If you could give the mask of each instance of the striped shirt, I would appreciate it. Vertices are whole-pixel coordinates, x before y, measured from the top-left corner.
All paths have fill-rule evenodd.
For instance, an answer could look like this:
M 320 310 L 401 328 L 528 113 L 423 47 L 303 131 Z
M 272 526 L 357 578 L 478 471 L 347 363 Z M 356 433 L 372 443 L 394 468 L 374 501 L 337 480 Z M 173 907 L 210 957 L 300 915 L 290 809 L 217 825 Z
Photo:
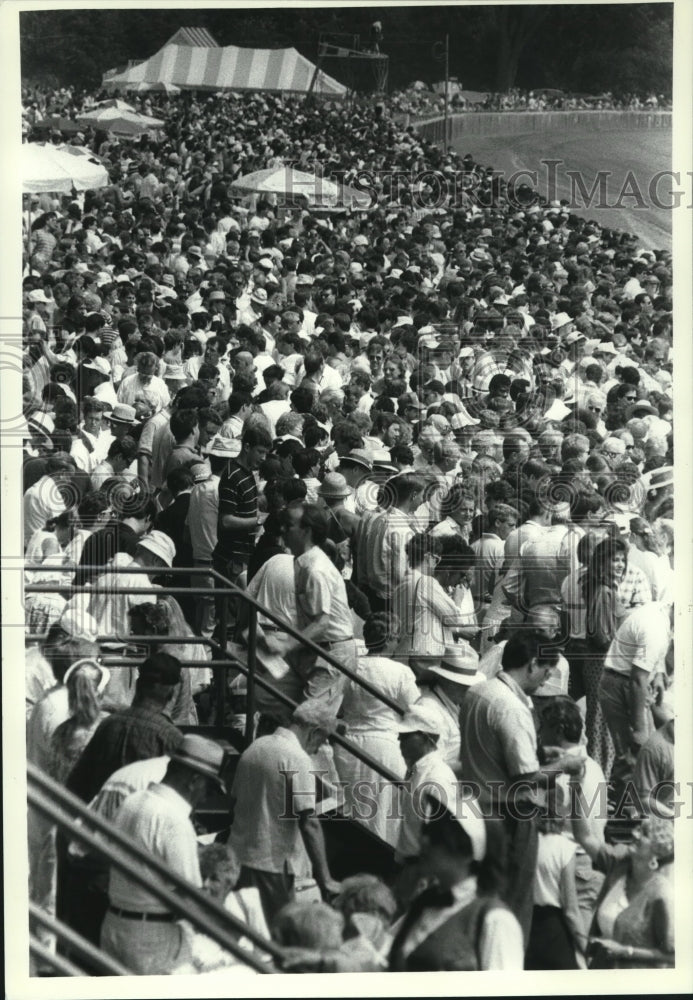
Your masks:
M 228 529 L 223 526 L 223 517 L 230 515 L 241 518 L 249 518 L 256 517 L 258 512 L 258 494 L 255 476 L 235 459 L 230 459 L 226 469 L 222 475 L 219 484 L 219 496 L 218 539 L 214 555 L 227 560 L 234 560 L 247 564 L 254 547 L 254 531 Z

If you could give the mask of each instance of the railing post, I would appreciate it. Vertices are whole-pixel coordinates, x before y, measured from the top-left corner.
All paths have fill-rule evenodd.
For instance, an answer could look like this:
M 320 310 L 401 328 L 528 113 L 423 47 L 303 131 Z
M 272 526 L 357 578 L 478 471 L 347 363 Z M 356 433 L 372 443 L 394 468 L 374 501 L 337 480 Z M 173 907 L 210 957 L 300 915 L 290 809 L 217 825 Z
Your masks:
M 216 726 L 223 727 L 226 723 L 227 670 L 223 667 L 216 667 L 215 671 L 216 709 Z M 227 656 L 228 638 L 228 594 L 223 592 L 219 613 L 219 637 L 224 656 Z
M 256 697 L 255 692 L 256 654 L 257 632 L 257 610 L 252 604 L 249 608 L 249 618 L 247 642 L 248 648 L 247 668 L 248 666 L 247 682 L 245 738 L 246 746 L 250 746 L 254 738 Z

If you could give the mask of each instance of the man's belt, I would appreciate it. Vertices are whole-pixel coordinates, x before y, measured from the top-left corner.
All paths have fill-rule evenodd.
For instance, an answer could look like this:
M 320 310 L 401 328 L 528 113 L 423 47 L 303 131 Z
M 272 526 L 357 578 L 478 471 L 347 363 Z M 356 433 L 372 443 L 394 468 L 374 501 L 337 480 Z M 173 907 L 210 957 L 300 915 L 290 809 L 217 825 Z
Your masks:
M 109 911 L 122 918 L 152 922 L 174 922 L 179 918 L 175 915 L 170 913 L 151 913 L 139 911 L 134 911 L 122 909 L 111 905 Z

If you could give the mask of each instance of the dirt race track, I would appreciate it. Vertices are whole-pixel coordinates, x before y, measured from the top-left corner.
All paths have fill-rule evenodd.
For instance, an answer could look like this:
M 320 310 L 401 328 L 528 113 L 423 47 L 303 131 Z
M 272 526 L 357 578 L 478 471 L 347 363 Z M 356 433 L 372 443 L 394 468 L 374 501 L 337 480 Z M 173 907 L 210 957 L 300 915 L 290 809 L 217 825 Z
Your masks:
M 654 191 L 651 180 L 660 172 L 671 170 L 671 130 L 666 128 L 597 131 L 578 125 L 572 131 L 560 129 L 502 136 L 469 135 L 455 140 L 455 148 L 463 155 L 469 151 L 476 161 L 504 172 L 508 176 L 519 170 L 538 171 L 537 189 L 550 198 L 567 198 L 576 214 L 597 220 L 601 225 L 621 229 L 637 235 L 642 246 L 652 249 L 671 249 L 671 211 L 664 207 L 673 200 L 671 194 L 678 186 L 668 178 L 661 179 Z M 590 192 L 599 171 L 610 172 L 603 184 L 604 198 L 597 193 L 590 203 L 581 193 L 579 185 L 565 173 L 579 171 L 586 192 Z M 558 167 L 548 168 L 542 164 L 542 160 L 560 160 Z M 551 168 L 555 176 L 555 185 L 551 191 Z M 630 186 L 624 189 L 628 182 L 629 171 L 633 171 Z M 629 192 L 639 192 L 640 197 L 630 197 Z M 521 178 L 530 184 L 534 180 Z

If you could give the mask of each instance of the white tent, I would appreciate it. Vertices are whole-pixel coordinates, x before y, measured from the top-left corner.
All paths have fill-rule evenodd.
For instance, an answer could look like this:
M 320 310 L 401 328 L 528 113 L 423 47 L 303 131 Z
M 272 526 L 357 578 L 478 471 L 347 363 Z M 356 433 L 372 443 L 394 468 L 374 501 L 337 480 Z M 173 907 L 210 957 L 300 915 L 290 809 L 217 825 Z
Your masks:
M 38 143 L 24 143 L 21 147 L 21 172 L 23 192 L 35 194 L 46 193 L 71 193 L 73 189 L 77 191 L 86 191 L 100 188 L 108 184 L 109 180 L 107 170 L 94 154 L 84 147 L 70 146 L 60 146 Z
M 316 66 L 294 48 L 276 49 L 241 48 L 233 46 L 213 47 L 167 44 L 151 58 L 118 74 L 104 76 L 103 86 L 112 89 L 125 89 L 142 82 L 174 84 L 184 89 L 276 91 L 284 93 L 308 93 L 314 76 L 313 94 L 338 98 L 345 96 L 346 87 L 322 71 L 316 74 Z

